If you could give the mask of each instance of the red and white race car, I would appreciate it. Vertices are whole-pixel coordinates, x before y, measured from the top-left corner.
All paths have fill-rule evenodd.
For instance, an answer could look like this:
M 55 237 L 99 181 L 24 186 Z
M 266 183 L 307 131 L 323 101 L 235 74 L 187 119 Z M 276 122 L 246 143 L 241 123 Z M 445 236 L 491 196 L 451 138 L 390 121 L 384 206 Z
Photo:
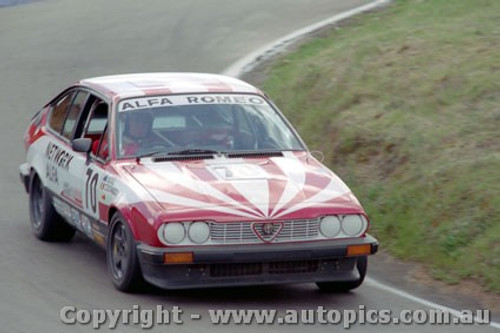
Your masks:
M 358 200 L 338 177 L 312 156 L 294 130 L 265 94 L 249 84 L 236 79 L 217 75 L 188 73 L 150 73 L 100 77 L 82 80 L 62 92 L 34 115 L 25 134 L 26 162 L 20 166 L 21 179 L 29 195 L 30 216 L 34 234 L 43 241 L 69 241 L 78 230 L 107 250 L 107 264 L 114 286 L 123 291 L 133 290 L 143 279 L 162 288 L 183 288 L 285 283 L 316 282 L 321 290 L 344 291 L 358 287 L 363 281 L 367 267 L 367 256 L 377 251 L 378 241 L 368 234 L 368 219 Z

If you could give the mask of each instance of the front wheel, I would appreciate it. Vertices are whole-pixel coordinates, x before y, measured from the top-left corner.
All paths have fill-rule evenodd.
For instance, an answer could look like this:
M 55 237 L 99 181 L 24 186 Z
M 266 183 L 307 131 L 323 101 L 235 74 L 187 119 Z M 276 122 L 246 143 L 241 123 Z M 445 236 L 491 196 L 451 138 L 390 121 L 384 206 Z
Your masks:
M 66 222 L 64 220 L 55 210 L 52 204 L 47 190 L 36 173 L 32 173 L 30 180 L 29 191 L 29 202 L 30 218 L 33 231 L 36 237 L 44 241 L 56 241 L 67 242 L 71 240 L 75 234 L 76 230 Z
M 124 218 L 119 213 L 115 213 L 112 218 L 110 230 L 107 241 L 107 266 L 113 283 L 117 289 L 126 292 L 136 291 L 143 283 L 142 273 L 140 267 L 134 240 L 131 230 Z
M 326 282 L 317 282 L 316 284 L 321 291 L 327 292 L 338 293 L 347 292 L 354 289 L 359 287 L 363 282 L 366 275 L 368 261 L 367 256 L 362 256 L 357 258 L 356 267 L 359 273 L 359 277 L 357 280 L 353 281 Z

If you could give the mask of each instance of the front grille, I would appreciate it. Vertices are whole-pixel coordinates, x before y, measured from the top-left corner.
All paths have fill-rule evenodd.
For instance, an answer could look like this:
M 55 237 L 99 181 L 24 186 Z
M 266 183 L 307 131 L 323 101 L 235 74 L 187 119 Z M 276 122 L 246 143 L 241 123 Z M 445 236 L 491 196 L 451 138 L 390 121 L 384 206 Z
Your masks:
M 262 263 L 241 263 L 236 264 L 212 264 L 210 267 L 210 277 L 226 277 L 245 276 L 258 275 L 262 274 L 263 267 Z
M 253 228 L 251 224 L 255 223 L 260 224 L 264 222 L 247 222 L 225 223 L 211 223 L 211 242 L 217 244 L 255 244 L 265 242 L 253 230 L 260 227 Z M 272 223 L 284 224 L 282 228 L 274 228 L 281 229 L 275 237 L 270 237 L 273 243 L 300 241 L 317 239 L 319 235 L 319 218 L 314 219 L 291 220 L 281 221 L 268 221 Z
M 278 243 L 279 242 L 314 239 L 318 237 L 319 229 L 319 219 L 314 219 L 310 220 L 293 220 L 287 221 L 284 224 L 282 231 L 278 234 L 277 239 Z
M 268 274 L 271 275 L 310 273 L 318 271 L 319 265 L 319 260 L 303 260 L 301 261 L 286 261 L 263 263 L 245 263 L 223 264 L 214 264 L 210 265 L 210 277 L 229 277 L 248 276 Z
M 255 243 L 259 241 L 258 237 L 257 237 L 253 231 L 250 223 L 211 223 L 211 240 L 216 243 L 223 244 Z
M 304 273 L 317 272 L 319 265 L 317 260 L 304 260 L 302 261 L 278 262 L 273 262 L 269 263 L 269 274 L 287 274 L 300 273 Z

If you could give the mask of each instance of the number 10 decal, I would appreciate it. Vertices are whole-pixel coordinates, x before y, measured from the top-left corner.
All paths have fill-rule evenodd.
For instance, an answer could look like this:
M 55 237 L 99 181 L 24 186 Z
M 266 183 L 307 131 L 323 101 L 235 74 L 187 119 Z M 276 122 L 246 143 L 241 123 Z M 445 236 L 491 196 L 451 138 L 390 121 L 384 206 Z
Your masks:
M 98 177 L 98 173 L 94 173 L 93 169 L 88 168 L 86 172 L 87 179 L 86 182 L 85 192 L 86 206 L 87 209 L 91 209 L 93 213 L 97 213 L 97 189 Z

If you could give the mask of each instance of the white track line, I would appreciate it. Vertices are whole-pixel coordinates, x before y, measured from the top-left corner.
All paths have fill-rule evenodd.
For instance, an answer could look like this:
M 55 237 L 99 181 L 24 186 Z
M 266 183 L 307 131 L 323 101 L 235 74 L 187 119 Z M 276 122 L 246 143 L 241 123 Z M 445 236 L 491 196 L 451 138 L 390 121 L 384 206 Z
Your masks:
M 376 288 L 393 294 L 424 306 L 429 307 L 434 309 L 448 312 L 452 315 L 456 317 L 462 317 L 462 312 L 458 310 L 426 300 L 422 298 L 418 297 L 396 288 L 386 285 L 366 276 L 365 281 L 368 285 Z M 490 322 L 489 326 L 500 329 L 500 323 Z
M 334 24 L 340 21 L 361 13 L 374 9 L 381 6 L 389 4 L 392 0 L 374 0 L 372 3 L 338 14 L 330 18 L 308 26 L 296 31 L 262 47 L 236 62 L 222 72 L 225 75 L 238 77 L 251 70 L 261 62 L 278 53 L 284 50 L 289 46 L 304 36 L 328 25 Z M 459 318 L 463 314 L 458 310 L 423 299 L 410 294 L 402 290 L 381 283 L 371 278 L 367 277 L 365 281 L 368 285 L 425 306 L 438 310 L 446 311 Z M 490 322 L 489 326 L 500 329 L 500 323 L 494 322 Z
M 328 25 L 334 24 L 340 21 L 361 13 L 371 10 L 381 6 L 389 4 L 392 0 L 374 0 L 373 2 L 336 15 L 314 24 L 310 25 L 291 33 L 260 48 L 234 63 L 223 71 L 222 74 L 235 77 L 239 77 L 245 73 L 250 71 L 261 62 L 278 53 L 284 50 L 289 46 L 304 36 Z

